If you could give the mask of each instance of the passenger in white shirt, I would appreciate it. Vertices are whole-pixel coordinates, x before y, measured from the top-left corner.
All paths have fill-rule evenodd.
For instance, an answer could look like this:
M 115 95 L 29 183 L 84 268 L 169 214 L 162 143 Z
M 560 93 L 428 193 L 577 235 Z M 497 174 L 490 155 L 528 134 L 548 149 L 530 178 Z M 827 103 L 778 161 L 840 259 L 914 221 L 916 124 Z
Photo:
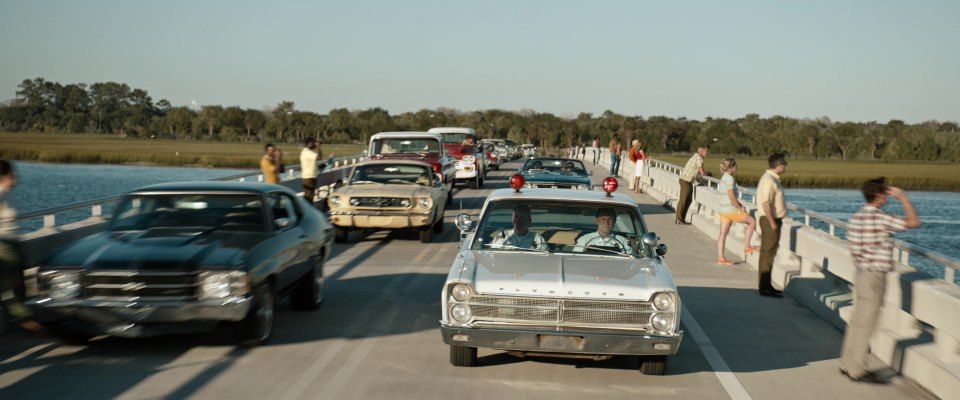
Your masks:
M 317 148 L 316 139 L 312 137 L 305 139 L 304 147 L 301 152 L 300 157 L 300 162 L 302 185 L 304 192 L 304 198 L 312 203 L 316 192 L 317 184 L 317 175 L 318 170 L 317 166 L 318 152 L 314 150 Z
M 532 221 L 531 214 L 529 207 L 524 205 L 517 205 L 513 210 L 513 216 L 512 220 L 514 229 L 509 229 L 504 232 L 503 236 L 495 239 L 492 243 L 492 247 L 505 246 L 543 250 L 547 250 L 547 244 L 545 239 L 539 234 L 528 230 L 529 226 Z

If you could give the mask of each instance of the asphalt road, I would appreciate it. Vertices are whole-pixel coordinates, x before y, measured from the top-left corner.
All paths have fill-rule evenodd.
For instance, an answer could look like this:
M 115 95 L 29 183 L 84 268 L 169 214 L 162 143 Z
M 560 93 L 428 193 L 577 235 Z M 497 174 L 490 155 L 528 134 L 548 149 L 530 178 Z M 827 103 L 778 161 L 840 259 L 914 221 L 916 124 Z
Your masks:
M 487 194 L 495 187 L 506 187 L 507 171 L 491 172 L 482 190 L 457 189 L 453 206 L 446 212 L 446 230 L 431 244 L 420 244 L 416 233 L 353 233 L 350 244 L 338 244 L 326 265 L 327 295 L 321 310 L 313 312 L 291 311 L 285 301 L 279 308 L 273 337 L 268 345 L 251 349 L 234 346 L 216 334 L 137 339 L 102 338 L 87 346 L 66 346 L 49 337 L 14 332 L 0 337 L 0 399 L 144 399 L 167 398 L 267 399 L 623 399 L 627 398 L 730 399 L 932 398 L 910 382 L 897 378 L 892 385 L 879 387 L 849 382 L 836 372 L 841 333 L 790 299 L 761 298 L 754 289 L 755 271 L 743 264 L 720 268 L 713 263 L 715 243 L 693 227 L 672 225 L 673 212 L 637 195 L 648 222 L 671 248 L 667 258 L 679 286 L 684 307 L 682 318 L 685 336 L 678 355 L 670 358 L 665 376 L 640 375 L 635 357 L 619 357 L 604 361 L 545 358 L 518 358 L 481 348 L 478 368 L 455 368 L 448 363 L 448 349 L 439 334 L 440 290 L 457 249 L 458 233 L 451 222 L 460 209 L 477 215 Z M 599 182 L 603 172 L 597 167 L 593 180 Z M 621 179 L 621 191 L 626 192 L 626 182 Z

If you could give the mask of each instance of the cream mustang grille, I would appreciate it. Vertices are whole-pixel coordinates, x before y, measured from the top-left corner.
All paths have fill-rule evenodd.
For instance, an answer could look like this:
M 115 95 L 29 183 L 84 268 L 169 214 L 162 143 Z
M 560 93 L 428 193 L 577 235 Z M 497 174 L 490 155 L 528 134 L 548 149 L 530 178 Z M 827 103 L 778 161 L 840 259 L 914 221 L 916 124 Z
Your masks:
M 94 271 L 83 274 L 81 280 L 81 297 L 87 299 L 130 299 L 179 300 L 196 299 L 198 287 L 198 272 L 135 271 Z
M 574 188 L 578 185 L 574 184 L 569 184 L 547 183 L 531 183 L 532 187 L 537 188 L 556 188 L 567 189 Z
M 470 299 L 469 303 L 476 319 L 506 322 L 553 324 L 568 324 L 588 326 L 593 325 L 611 325 L 622 326 L 626 325 L 638 327 L 649 326 L 650 317 L 654 313 L 654 309 L 650 303 L 603 301 L 524 298 L 489 296 L 475 296 Z
M 367 207 L 380 208 L 393 207 L 406 208 L 401 203 L 401 201 L 410 199 L 404 198 L 376 197 L 357 197 L 358 207 Z

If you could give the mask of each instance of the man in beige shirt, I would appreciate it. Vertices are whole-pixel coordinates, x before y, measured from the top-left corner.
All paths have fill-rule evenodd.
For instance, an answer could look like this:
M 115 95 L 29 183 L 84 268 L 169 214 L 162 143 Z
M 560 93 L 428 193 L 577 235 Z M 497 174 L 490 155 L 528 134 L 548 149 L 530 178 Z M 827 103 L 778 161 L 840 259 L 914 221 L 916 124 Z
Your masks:
M 757 216 L 761 231 L 761 246 L 759 258 L 759 291 L 762 296 L 782 297 L 782 291 L 775 289 L 771 283 L 771 274 L 774 258 L 779 246 L 783 218 L 787 216 L 787 209 L 780 177 L 786 170 L 787 162 L 783 153 L 775 153 L 768 158 L 769 168 L 760 179 L 756 192 Z
M 705 174 L 703 167 L 704 160 L 709 154 L 709 150 L 706 145 L 702 145 L 698 148 L 697 153 L 692 155 L 681 172 L 679 179 L 679 184 L 680 188 L 676 210 L 675 224 L 689 224 L 686 220 L 686 214 L 692 202 L 693 188 L 693 183 L 698 182 L 701 176 Z

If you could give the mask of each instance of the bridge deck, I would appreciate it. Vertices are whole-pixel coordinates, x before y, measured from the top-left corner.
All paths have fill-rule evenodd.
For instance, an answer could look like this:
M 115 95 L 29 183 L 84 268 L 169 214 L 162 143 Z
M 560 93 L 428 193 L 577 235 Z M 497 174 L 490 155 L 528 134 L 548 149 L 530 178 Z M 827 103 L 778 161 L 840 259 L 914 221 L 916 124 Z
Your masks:
M 789 298 L 779 299 L 760 297 L 755 290 L 756 272 L 750 265 L 716 266 L 715 242 L 691 226 L 674 226 L 672 212 L 643 195 L 636 196 L 652 227 L 670 247 L 668 259 L 680 289 L 684 305 L 682 321 L 686 337 L 677 356 L 670 358 L 666 376 L 641 376 L 635 358 L 625 357 L 602 361 L 539 358 L 519 359 L 496 351 L 481 350 L 478 368 L 452 368 L 437 328 L 440 288 L 457 250 L 457 234 L 451 222 L 461 203 L 466 211 L 476 213 L 492 187 L 505 187 L 508 171 L 490 173 L 485 189 L 456 191 L 455 209 L 448 210 L 446 230 L 433 244 L 420 244 L 414 234 L 383 232 L 352 236 L 353 243 L 337 246 L 325 269 L 329 279 L 327 298 L 322 309 L 315 313 L 280 310 L 272 343 L 255 349 L 236 348 L 214 335 L 181 336 L 134 340 L 106 338 L 84 347 L 65 346 L 48 337 L 27 337 L 21 333 L 7 334 L 0 342 L 0 398 L 206 398 L 457 399 L 659 398 L 734 399 L 931 398 L 908 380 L 896 379 L 889 387 L 851 383 L 837 372 L 841 333 Z M 596 182 L 604 173 L 595 168 Z

